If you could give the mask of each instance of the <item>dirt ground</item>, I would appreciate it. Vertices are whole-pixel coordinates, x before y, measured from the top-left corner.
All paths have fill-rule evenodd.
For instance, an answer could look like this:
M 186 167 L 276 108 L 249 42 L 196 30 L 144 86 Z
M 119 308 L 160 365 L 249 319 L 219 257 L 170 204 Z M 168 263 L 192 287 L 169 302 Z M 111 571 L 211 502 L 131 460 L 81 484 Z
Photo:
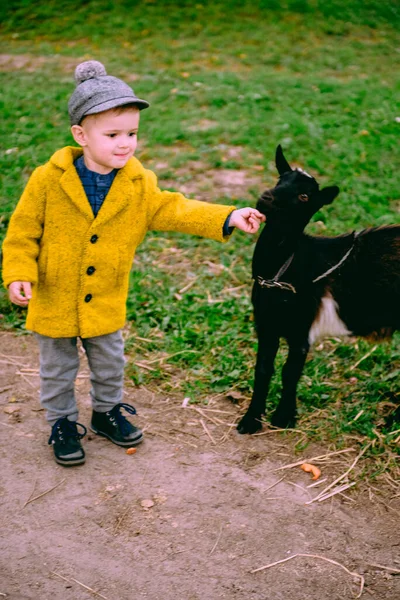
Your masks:
M 38 402 L 38 357 L 33 337 L 0 331 L 0 437 L 1 441 L 0 526 L 0 597 L 9 600 L 85 600 L 91 598 L 122 600 L 145 598 L 153 600 L 242 600 L 345 600 L 359 595 L 362 576 L 366 579 L 361 598 L 381 600 L 400 600 L 400 540 L 398 522 L 400 499 L 391 497 L 394 491 L 373 489 L 360 482 L 351 490 L 321 502 L 305 504 L 348 468 L 357 452 L 334 456 L 320 464 L 324 481 L 317 487 L 310 487 L 311 478 L 298 467 L 275 470 L 304 457 L 294 454 L 285 436 L 265 428 L 260 436 L 239 436 L 231 425 L 237 420 L 240 408 L 223 397 L 212 399 L 208 407 L 182 406 L 182 398 L 160 397 L 127 381 L 125 401 L 133 403 L 139 412 L 135 422 L 144 428 L 146 439 L 133 455 L 92 433 L 83 440 L 87 458 L 84 466 L 67 469 L 55 463 L 47 442 L 49 430 Z M 90 419 L 89 382 L 84 358 L 77 386 L 81 422 L 88 426 Z M 296 554 L 309 554 L 313 557 L 299 556 L 258 572 L 253 570 Z M 314 447 L 306 449 L 304 458 L 325 454 L 331 449 Z

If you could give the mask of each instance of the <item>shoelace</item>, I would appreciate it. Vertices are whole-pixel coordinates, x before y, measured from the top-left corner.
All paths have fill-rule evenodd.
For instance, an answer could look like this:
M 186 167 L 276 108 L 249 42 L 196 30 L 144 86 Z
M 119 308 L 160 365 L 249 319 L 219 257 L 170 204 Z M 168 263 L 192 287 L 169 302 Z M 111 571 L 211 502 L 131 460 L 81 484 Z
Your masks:
M 85 436 L 87 432 L 87 428 L 83 425 L 77 422 L 70 421 L 65 417 L 57 420 L 57 422 L 53 425 L 51 434 L 47 444 L 51 444 L 53 441 L 57 441 L 65 442 L 68 438 L 72 438 L 81 439 Z M 83 433 L 79 433 L 77 429 L 77 425 L 83 429 Z
M 108 413 L 112 417 L 114 417 L 122 435 L 129 435 L 132 430 L 132 426 L 126 418 L 120 413 L 121 409 L 123 409 L 128 413 L 134 415 L 136 414 L 136 409 L 132 406 L 128 404 L 124 403 L 119 403 L 112 408 Z

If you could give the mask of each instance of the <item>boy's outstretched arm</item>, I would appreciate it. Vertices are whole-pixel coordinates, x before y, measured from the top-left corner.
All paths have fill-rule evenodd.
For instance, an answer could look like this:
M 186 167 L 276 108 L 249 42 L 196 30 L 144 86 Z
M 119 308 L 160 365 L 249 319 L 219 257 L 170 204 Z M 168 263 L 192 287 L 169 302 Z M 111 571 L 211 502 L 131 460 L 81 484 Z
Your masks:
M 248 207 L 244 208 L 235 210 L 230 214 L 229 223 L 228 222 L 229 227 L 236 227 L 244 232 L 253 234 L 257 232 L 260 226 L 260 224 L 266 220 L 264 215 L 254 208 Z
M 265 220 L 264 216 L 254 208 L 236 209 L 232 206 L 209 203 L 185 198 L 182 194 L 175 192 L 163 191 L 158 188 L 156 175 L 151 171 L 145 169 L 144 189 L 148 214 L 148 230 L 165 231 L 177 231 L 197 235 L 222 242 L 227 241 L 235 226 L 248 233 L 256 233 L 261 222 Z

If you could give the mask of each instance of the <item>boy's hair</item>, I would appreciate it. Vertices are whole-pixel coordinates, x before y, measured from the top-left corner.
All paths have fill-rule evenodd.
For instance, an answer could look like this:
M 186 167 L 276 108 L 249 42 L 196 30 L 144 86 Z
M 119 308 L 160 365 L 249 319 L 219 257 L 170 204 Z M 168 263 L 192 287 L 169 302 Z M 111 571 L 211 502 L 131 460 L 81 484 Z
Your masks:
M 107 75 L 105 68 L 99 61 L 87 61 L 78 65 L 75 71 L 75 79 L 77 86 L 70 99 L 68 105 L 69 114 L 71 125 L 79 125 L 84 117 L 91 114 L 96 114 L 107 110 L 130 105 L 136 107 L 141 110 L 149 106 L 148 102 L 137 97 L 131 87 L 121 80 L 115 77 Z

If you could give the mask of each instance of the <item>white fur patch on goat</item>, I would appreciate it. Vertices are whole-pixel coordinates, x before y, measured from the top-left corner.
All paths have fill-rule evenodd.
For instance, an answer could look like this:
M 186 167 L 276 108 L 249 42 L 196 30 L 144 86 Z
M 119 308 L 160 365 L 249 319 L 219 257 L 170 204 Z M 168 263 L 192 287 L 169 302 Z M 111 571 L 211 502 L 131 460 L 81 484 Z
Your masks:
M 309 333 L 309 343 L 313 344 L 317 339 L 328 336 L 344 336 L 352 334 L 347 328 L 344 322 L 339 318 L 337 310 L 338 306 L 331 294 L 328 291 L 325 296 L 321 298 L 321 304 L 316 318 L 312 324 Z
M 301 168 L 299 167 L 297 168 L 296 169 L 296 170 L 307 176 L 311 178 L 314 178 L 311 175 Z

